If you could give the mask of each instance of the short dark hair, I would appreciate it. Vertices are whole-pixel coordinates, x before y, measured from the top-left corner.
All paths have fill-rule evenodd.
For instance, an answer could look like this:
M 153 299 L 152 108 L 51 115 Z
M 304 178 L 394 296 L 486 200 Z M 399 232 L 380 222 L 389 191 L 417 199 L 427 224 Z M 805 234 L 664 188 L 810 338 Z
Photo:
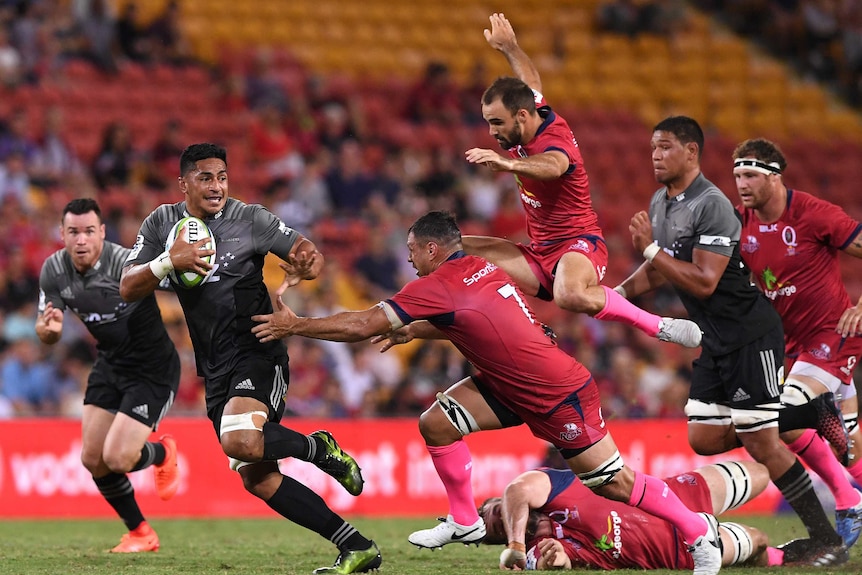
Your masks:
M 484 92 L 482 98 L 482 103 L 487 106 L 499 98 L 504 106 L 513 116 L 521 109 L 525 109 L 531 114 L 536 114 L 536 103 L 534 94 L 531 88 L 524 82 L 517 78 L 504 76 L 496 79 Z
M 747 158 L 754 158 L 768 164 L 773 162 L 778 164 L 782 174 L 788 165 L 785 157 L 779 146 L 773 142 L 764 138 L 747 139 L 739 144 L 733 152 L 732 159 Z
M 701 158 L 704 146 L 704 135 L 702 130 L 697 121 L 692 118 L 685 116 L 670 116 L 657 124 L 652 131 L 665 131 L 671 133 L 683 144 L 694 142 L 698 147 L 698 159 Z
M 89 198 L 77 198 L 70 201 L 64 208 L 61 217 L 61 221 L 64 219 L 66 214 L 71 213 L 75 215 L 82 215 L 93 211 L 97 216 L 101 224 L 102 221 L 101 209 L 95 199 Z
M 212 158 L 216 158 L 222 160 L 227 167 L 227 152 L 225 148 L 219 145 L 212 143 L 198 143 L 190 145 L 183 150 L 180 159 L 180 175 L 184 176 L 188 173 L 196 168 L 196 163 L 199 161 Z
M 408 233 L 412 233 L 415 238 L 425 240 L 434 241 L 441 245 L 449 245 L 461 242 L 461 231 L 457 224 L 454 216 L 450 213 L 443 211 L 432 211 L 418 218 L 408 229 Z

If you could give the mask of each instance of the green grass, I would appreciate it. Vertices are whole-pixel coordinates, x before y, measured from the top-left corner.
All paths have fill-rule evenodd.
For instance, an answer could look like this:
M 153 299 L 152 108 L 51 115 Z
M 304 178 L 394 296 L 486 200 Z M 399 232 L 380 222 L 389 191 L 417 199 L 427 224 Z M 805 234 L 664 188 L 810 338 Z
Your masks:
M 284 520 L 156 520 L 150 521 L 159 533 L 162 546 L 160 552 L 129 555 L 112 555 L 104 551 L 116 544 L 124 531 L 119 521 L 0 521 L 0 575 L 63 574 L 173 575 L 178 574 L 213 575 L 308 575 L 315 568 L 332 564 L 337 554 L 333 545 L 314 534 Z M 433 520 L 351 518 L 351 523 L 376 540 L 384 556 L 381 574 L 424 575 L 451 573 L 462 575 L 499 574 L 498 560 L 501 547 L 451 545 L 439 551 L 419 550 L 407 543 L 406 536 L 413 530 L 429 527 Z M 753 525 L 765 530 L 776 544 L 803 535 L 801 524 L 790 514 L 774 517 L 734 517 L 733 520 Z M 850 562 L 838 568 L 821 569 L 781 568 L 779 572 L 791 574 L 862 573 L 862 548 L 852 550 Z M 776 569 L 729 568 L 724 571 L 756 575 L 776 574 Z M 653 571 L 658 574 L 681 572 Z

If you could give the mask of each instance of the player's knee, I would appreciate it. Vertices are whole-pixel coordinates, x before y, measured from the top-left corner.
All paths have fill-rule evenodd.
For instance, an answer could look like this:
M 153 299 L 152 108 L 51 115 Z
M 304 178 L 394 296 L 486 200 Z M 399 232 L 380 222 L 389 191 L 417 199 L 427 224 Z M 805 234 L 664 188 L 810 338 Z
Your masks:
M 814 389 L 806 383 L 790 375 L 786 380 L 781 393 L 781 402 L 786 405 L 795 406 L 807 404 L 818 396 L 822 392 Z
M 688 432 L 689 444 L 698 455 L 713 455 L 723 453 L 738 446 L 736 434 L 731 415 L 731 409 L 727 406 L 690 399 L 685 406 L 685 412 L 688 418 Z
M 82 452 L 81 457 L 81 462 L 84 467 L 91 475 L 97 472 L 102 461 L 101 454 L 99 453 L 94 453 Z
M 228 414 L 222 416 L 220 427 L 220 441 L 224 452 L 227 456 L 240 462 L 259 462 L 263 456 L 263 437 L 262 428 L 267 419 L 267 413 L 259 411 L 254 411 L 238 414 Z M 232 462 L 232 469 L 238 469 Z
M 420 415 L 419 422 L 419 430 L 424 440 L 431 445 L 445 445 L 457 441 L 466 435 L 475 431 L 479 431 L 479 427 L 472 415 L 465 407 L 452 398 L 442 393 L 437 393 L 437 400 L 431 407 Z
M 110 471 L 116 473 L 127 473 L 134 467 L 141 455 L 141 450 L 132 451 L 128 450 L 121 450 L 119 451 L 105 451 L 102 456 L 105 464 Z
M 615 451 L 611 456 L 591 471 L 577 474 L 578 477 L 585 486 L 605 497 L 617 500 L 623 500 L 627 494 L 628 489 L 621 489 L 621 486 L 614 482 L 615 477 L 624 470 L 625 466 L 619 451 Z
M 601 307 L 593 306 L 584 289 L 578 288 L 565 288 L 557 289 L 555 286 L 554 295 L 554 299 L 559 307 L 565 310 L 578 313 L 588 313 L 592 315 L 601 311 Z

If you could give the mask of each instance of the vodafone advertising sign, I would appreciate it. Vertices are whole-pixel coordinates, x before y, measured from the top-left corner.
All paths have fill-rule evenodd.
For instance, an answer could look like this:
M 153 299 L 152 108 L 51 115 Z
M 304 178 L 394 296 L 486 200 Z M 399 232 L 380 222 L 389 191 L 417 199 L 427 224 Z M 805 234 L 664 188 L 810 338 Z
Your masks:
M 281 461 L 283 472 L 310 486 L 339 514 L 375 516 L 439 516 L 448 511 L 445 493 L 422 441 L 415 419 L 373 420 L 327 420 L 289 419 L 284 423 L 305 434 L 321 428 L 331 431 L 341 446 L 359 461 L 366 483 L 362 495 L 352 498 L 336 481 L 308 463 L 292 459 Z M 114 517 L 114 512 L 99 494 L 91 478 L 80 462 L 80 422 L 75 420 L 31 419 L 0 421 L 0 518 L 69 518 Z M 176 496 L 166 503 L 156 496 L 151 469 L 129 474 L 140 505 L 148 517 L 235 517 L 272 516 L 273 512 L 262 502 L 244 491 L 238 474 L 230 470 L 208 419 L 165 419 L 157 434 L 170 433 L 176 438 L 182 481 Z M 687 444 L 685 421 L 614 421 L 610 428 L 627 464 L 657 476 L 673 475 L 722 458 L 695 456 Z M 488 497 L 500 495 L 508 482 L 521 472 L 539 465 L 546 452 L 546 443 L 536 439 L 523 427 L 471 435 L 466 439 L 473 455 L 473 485 L 477 504 Z M 748 512 L 769 513 L 778 507 L 777 491 L 768 491 L 742 509 Z M 739 450 L 732 457 L 745 457 Z

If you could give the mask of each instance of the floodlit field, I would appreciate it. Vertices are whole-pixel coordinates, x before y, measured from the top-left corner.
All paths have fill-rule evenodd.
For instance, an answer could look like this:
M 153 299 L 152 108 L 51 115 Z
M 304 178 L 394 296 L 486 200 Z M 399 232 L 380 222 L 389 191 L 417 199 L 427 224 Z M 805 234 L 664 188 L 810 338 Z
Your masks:
M 185 574 L 208 575 L 278 575 L 309 574 L 317 567 L 331 565 L 337 554 L 334 546 L 311 533 L 284 520 L 151 520 L 160 536 L 162 546 L 160 552 L 131 555 L 112 555 L 104 551 L 118 542 L 123 530 L 120 521 L 0 521 L 0 575 L 44 574 L 57 575 L 97 574 L 162 575 Z M 499 573 L 497 562 L 502 547 L 452 545 L 437 551 L 419 550 L 407 543 L 406 536 L 410 531 L 432 525 L 434 520 L 394 519 L 387 520 L 352 518 L 351 522 L 376 540 L 382 550 L 383 562 L 381 573 L 404 575 L 427 575 L 445 573 L 464 575 Z M 803 528 L 794 516 L 785 514 L 777 517 L 733 518 L 762 528 L 778 543 L 803 535 Z M 838 568 L 822 569 L 782 568 L 781 573 L 862 573 L 862 552 L 861 548 L 852 550 L 850 562 Z M 734 569 L 726 571 L 756 575 L 775 574 L 777 569 Z M 681 573 L 670 571 L 656 571 L 653 573 Z

